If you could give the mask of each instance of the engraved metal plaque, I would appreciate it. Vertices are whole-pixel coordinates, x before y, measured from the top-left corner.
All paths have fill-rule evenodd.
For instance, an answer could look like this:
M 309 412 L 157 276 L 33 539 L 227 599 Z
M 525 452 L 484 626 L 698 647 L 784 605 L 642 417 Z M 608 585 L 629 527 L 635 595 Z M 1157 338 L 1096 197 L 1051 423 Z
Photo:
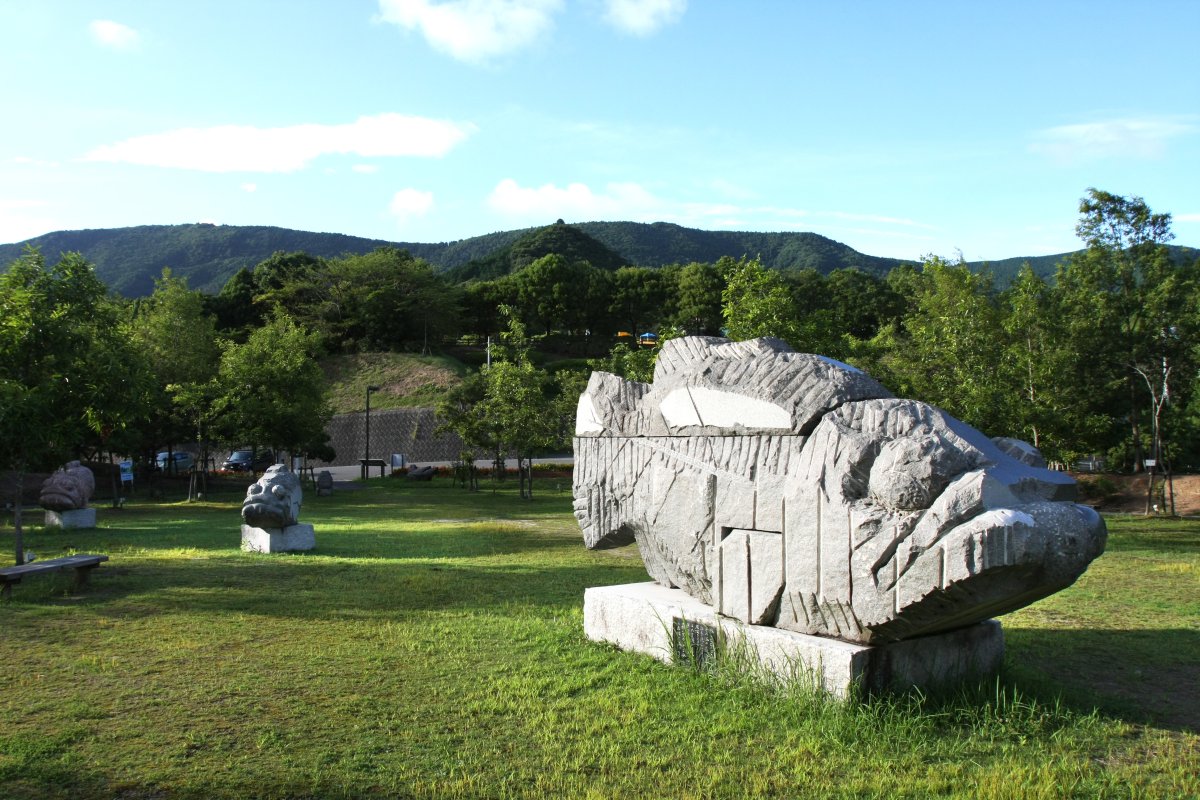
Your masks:
M 676 617 L 673 621 L 672 632 L 673 658 L 675 664 L 690 665 L 700 669 L 707 668 L 715 663 L 718 653 L 717 639 L 718 631 L 712 626 Z

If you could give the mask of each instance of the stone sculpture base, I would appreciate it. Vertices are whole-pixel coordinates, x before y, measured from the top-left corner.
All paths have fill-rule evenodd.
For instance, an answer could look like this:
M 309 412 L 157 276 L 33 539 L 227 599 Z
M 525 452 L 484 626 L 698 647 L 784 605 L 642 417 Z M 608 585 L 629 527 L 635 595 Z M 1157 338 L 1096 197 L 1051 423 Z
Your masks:
M 90 529 L 96 527 L 96 509 L 92 507 L 63 511 L 46 510 L 44 523 L 46 527 L 57 527 L 65 529 Z
M 586 589 L 584 600 L 584 629 L 590 639 L 609 642 L 625 650 L 649 654 L 667 663 L 707 662 L 722 651 L 746 658 L 749 669 L 759 668 L 784 680 L 810 681 L 837 697 L 845 697 L 856 682 L 869 693 L 912 687 L 932 688 L 995 672 L 1000 666 L 1004 649 L 1002 628 L 997 620 L 990 620 L 954 631 L 880 646 L 869 646 L 745 623 L 715 614 L 713 608 L 678 590 L 650 582 Z
M 241 525 L 242 535 L 242 551 L 266 553 L 303 551 L 312 550 L 315 546 L 315 534 L 312 524 L 300 523 L 286 527 L 265 529 L 245 524 Z

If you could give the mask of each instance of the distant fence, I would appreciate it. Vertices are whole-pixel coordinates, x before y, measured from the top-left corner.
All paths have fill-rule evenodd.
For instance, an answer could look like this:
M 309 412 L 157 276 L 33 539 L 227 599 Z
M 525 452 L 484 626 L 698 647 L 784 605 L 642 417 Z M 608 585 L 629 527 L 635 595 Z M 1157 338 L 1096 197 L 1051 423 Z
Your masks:
M 438 423 L 434 410 L 430 408 L 373 410 L 370 415 L 370 457 L 388 459 L 392 453 L 403 453 L 410 463 L 457 460 L 465 445 L 459 436 L 450 432 L 436 433 Z M 337 456 L 332 465 L 357 465 L 365 452 L 365 413 L 335 415 L 326 428 Z

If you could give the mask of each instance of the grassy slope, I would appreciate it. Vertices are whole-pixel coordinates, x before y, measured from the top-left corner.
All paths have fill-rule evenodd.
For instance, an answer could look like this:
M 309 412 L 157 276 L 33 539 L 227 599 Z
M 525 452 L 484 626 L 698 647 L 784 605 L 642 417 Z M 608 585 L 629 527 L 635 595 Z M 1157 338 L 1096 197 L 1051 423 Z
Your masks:
M 380 352 L 335 356 L 323 360 L 322 367 L 330 383 L 331 400 L 336 414 L 364 411 L 366 387 L 370 385 L 381 386 L 381 391 L 372 393 L 371 404 L 374 409 L 436 406 L 446 390 L 459 382 L 467 369 L 459 362 L 449 357 Z
M 70 547 L 112 554 L 84 594 L 66 595 L 67 579 L 29 579 L 0 610 L 0 796 L 17 798 L 302 796 L 719 797 L 776 796 L 1182 797 L 1200 794 L 1200 735 L 1185 723 L 1198 709 L 1197 693 L 1160 688 L 1161 676 L 1200 663 L 1196 604 L 1200 525 L 1115 521 L 1109 551 L 1073 588 L 1005 619 L 1010 644 L 1004 681 L 966 699 L 920 703 L 911 699 L 846 707 L 764 690 L 748 682 L 674 668 L 583 639 L 581 601 L 584 587 L 646 579 L 633 549 L 589 553 L 581 545 L 565 491 L 522 504 L 507 488 L 496 494 L 382 480 L 361 491 L 307 499 L 304 517 L 317 526 L 318 548 L 313 554 L 262 556 L 238 552 L 238 496 L 189 505 L 134 504 L 118 512 L 102 508 L 97 532 L 32 532 L 29 545 L 46 556 Z

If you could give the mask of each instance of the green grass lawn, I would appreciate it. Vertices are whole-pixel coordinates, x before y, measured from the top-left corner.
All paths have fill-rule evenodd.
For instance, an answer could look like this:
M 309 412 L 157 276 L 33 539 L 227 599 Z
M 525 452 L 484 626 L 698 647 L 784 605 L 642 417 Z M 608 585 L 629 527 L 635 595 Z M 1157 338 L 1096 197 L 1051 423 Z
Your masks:
M 1195 797 L 1200 790 L 1200 523 L 1113 519 L 1108 551 L 1073 588 L 1004 619 L 1009 647 L 1002 679 L 943 698 L 909 696 L 842 705 L 796 691 L 771 690 L 725 673 L 698 673 L 587 641 L 581 632 L 584 588 L 647 579 L 634 549 L 591 553 L 583 548 L 565 491 L 520 502 L 511 488 L 472 494 L 444 485 L 413 485 L 388 479 L 329 498 L 306 497 L 303 518 L 317 527 L 317 550 L 301 555 L 250 555 L 239 552 L 240 494 L 197 504 L 134 503 L 121 510 L 99 509 L 100 529 L 86 532 L 27 532 L 27 546 L 44 559 L 73 550 L 110 554 L 84 591 L 71 595 L 69 577 L 35 576 L 14 587 L 12 601 L 0 608 L 0 798 L 331 797 Z M 10 549 L 11 527 L 0 529 L 0 546 Z

